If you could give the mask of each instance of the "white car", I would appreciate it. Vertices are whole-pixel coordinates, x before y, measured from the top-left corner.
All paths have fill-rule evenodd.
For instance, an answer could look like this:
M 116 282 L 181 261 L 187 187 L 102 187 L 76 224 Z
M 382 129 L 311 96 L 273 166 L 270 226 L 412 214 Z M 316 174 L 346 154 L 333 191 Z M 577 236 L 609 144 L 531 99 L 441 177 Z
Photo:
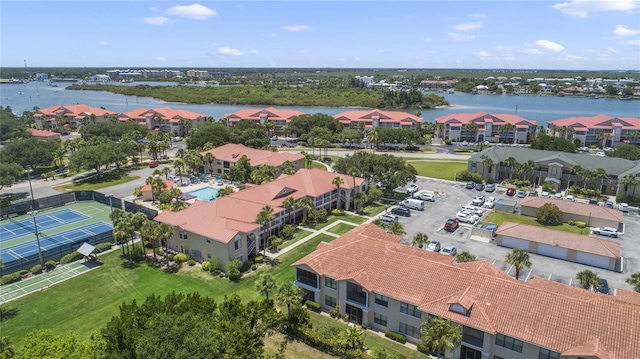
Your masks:
M 618 233 L 615 229 L 607 227 L 595 227 L 591 229 L 591 233 L 600 235 L 604 236 L 608 236 L 613 238 L 617 238 L 618 237 Z
M 484 204 L 485 200 L 485 196 L 483 195 L 476 195 L 472 201 L 472 204 L 476 206 L 481 206 Z
M 605 152 L 601 151 L 597 151 L 599 152 L 596 152 L 596 156 L 603 157 L 605 157 L 606 156 Z
M 390 224 L 394 222 L 398 222 L 398 217 L 397 215 L 389 214 L 384 214 L 380 215 L 379 219 L 384 223 Z
M 625 213 L 628 213 L 629 211 L 629 207 L 627 203 L 620 203 L 618 206 L 619 210 Z
M 569 195 L 565 197 L 565 200 L 568 201 L 575 202 L 575 197 L 573 195 Z
M 478 218 L 477 216 L 468 211 L 461 211 L 456 214 L 456 218 L 461 222 L 466 223 L 473 224 L 477 222 Z
M 406 192 L 408 194 L 412 194 L 418 191 L 419 189 L 419 188 L 416 184 L 412 184 L 407 187 Z
M 484 203 L 483 207 L 486 208 L 491 209 L 495 207 L 495 197 L 489 197 L 487 201 Z
M 461 211 L 467 211 L 478 216 L 478 218 L 483 216 L 485 214 L 483 209 L 473 206 L 463 206 L 461 209 Z

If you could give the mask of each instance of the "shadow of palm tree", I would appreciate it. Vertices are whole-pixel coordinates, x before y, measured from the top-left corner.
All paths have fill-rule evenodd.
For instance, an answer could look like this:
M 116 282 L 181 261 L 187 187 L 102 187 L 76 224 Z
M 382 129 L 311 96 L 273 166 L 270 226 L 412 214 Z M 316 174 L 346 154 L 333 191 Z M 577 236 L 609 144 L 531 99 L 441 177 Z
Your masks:
M 0 306 L 0 321 L 2 321 L 10 319 L 18 315 L 18 311 L 19 312 L 17 308 L 8 308 L 10 309 L 2 308 Z

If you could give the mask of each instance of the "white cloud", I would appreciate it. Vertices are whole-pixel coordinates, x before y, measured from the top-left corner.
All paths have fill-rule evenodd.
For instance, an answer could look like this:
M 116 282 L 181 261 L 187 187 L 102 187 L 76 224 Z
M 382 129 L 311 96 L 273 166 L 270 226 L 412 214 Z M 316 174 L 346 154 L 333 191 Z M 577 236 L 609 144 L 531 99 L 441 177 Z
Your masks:
M 254 49 L 250 51 L 252 55 L 253 54 L 257 54 L 261 53 L 257 50 Z
M 159 61 L 164 62 L 168 61 L 168 59 L 164 57 L 156 57 L 156 61 Z
M 217 49 L 219 54 L 234 56 L 241 56 L 245 54 L 245 53 L 243 50 L 231 48 L 229 47 L 221 47 Z
M 98 43 L 100 44 L 98 45 L 103 46 L 107 46 L 110 44 L 106 41 L 102 41 Z
M 484 51 L 476 51 L 472 52 L 473 55 L 484 58 L 492 57 L 492 55 L 486 51 L 482 50 Z
M 521 51 L 520 52 L 520 53 L 529 54 L 533 54 L 537 55 L 543 53 L 540 50 L 536 49 L 526 49 Z
M 640 3 L 636 0 L 571 0 L 573 1 L 562 3 L 557 3 L 551 7 L 567 15 L 583 18 L 595 13 L 610 11 L 629 11 L 640 8 Z
M 294 32 L 305 31 L 311 29 L 311 26 L 305 25 L 289 25 L 285 26 L 282 26 L 282 30 L 283 29 L 287 31 Z
M 605 50 L 609 53 L 611 53 L 618 54 L 619 52 L 619 51 L 613 48 L 608 48 Z
M 459 24 L 455 26 L 455 30 L 460 31 L 469 31 L 477 29 L 483 26 L 482 22 L 471 22 L 473 23 L 469 23 Z
M 484 14 L 476 13 L 478 14 L 469 14 L 468 16 L 472 18 L 485 18 L 488 16 Z
M 615 36 L 622 37 L 626 37 L 631 36 L 640 35 L 640 29 L 630 29 L 623 25 L 617 25 L 614 30 L 613 32 Z
M 385 50 L 381 49 L 378 49 L 377 52 L 380 53 L 385 53 Z
M 571 55 L 566 54 L 566 55 L 563 56 L 559 58 L 561 61 L 570 62 L 578 62 L 583 60 L 587 60 L 587 57 L 586 57 Z
M 177 5 L 173 7 L 168 9 L 167 12 L 170 15 L 191 19 L 200 20 L 204 20 L 208 18 L 217 14 L 215 11 L 200 4 L 193 4 L 191 5 Z
M 566 48 L 565 47 L 557 43 L 547 40 L 537 40 L 534 42 L 526 45 L 539 51 L 538 52 L 538 53 L 543 52 L 558 52 L 562 51 Z M 532 52 L 527 52 L 530 53 L 534 53 Z
M 155 17 L 147 17 L 143 19 L 143 22 L 153 25 L 162 25 L 169 20 L 168 18 L 161 16 L 157 16 Z
M 627 44 L 640 48 L 640 39 L 635 39 L 637 40 L 630 40 L 626 42 Z
M 449 33 L 450 38 L 455 41 L 467 41 L 475 39 L 475 35 L 471 34 L 455 33 Z

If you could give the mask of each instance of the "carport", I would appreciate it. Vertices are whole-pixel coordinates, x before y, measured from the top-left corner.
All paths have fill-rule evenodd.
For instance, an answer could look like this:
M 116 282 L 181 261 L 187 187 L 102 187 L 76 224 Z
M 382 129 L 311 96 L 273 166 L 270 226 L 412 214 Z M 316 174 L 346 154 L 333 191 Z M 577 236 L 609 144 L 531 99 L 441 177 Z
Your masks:
M 623 217 L 622 212 L 616 209 L 607 208 L 602 206 L 593 205 L 569 201 L 559 200 L 543 197 L 527 197 L 520 202 L 520 214 L 528 216 L 535 217 L 535 211 L 546 203 L 550 203 L 557 206 L 563 214 L 562 218 L 562 222 L 566 223 L 571 220 L 585 222 L 590 227 L 608 227 L 616 229 L 620 232 L 624 232 Z
M 534 226 L 510 222 L 504 222 L 496 232 L 496 244 L 508 248 L 519 248 L 528 252 L 614 271 L 621 272 L 620 243 L 608 240 Z

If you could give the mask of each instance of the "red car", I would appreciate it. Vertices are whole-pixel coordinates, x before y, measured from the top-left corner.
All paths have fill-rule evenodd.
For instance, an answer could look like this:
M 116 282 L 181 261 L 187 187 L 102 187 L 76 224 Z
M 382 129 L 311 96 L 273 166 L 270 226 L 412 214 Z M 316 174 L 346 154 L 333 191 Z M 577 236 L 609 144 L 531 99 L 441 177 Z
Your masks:
M 445 224 L 444 226 L 444 230 L 450 232 L 452 232 L 456 230 L 459 226 L 459 220 L 457 219 L 448 219 Z
M 508 188 L 506 192 L 506 195 L 510 196 L 514 196 L 516 193 L 516 192 L 515 188 Z
M 157 161 L 151 161 L 150 163 L 149 161 L 149 166 L 150 168 L 154 168 L 159 166 L 159 162 Z

